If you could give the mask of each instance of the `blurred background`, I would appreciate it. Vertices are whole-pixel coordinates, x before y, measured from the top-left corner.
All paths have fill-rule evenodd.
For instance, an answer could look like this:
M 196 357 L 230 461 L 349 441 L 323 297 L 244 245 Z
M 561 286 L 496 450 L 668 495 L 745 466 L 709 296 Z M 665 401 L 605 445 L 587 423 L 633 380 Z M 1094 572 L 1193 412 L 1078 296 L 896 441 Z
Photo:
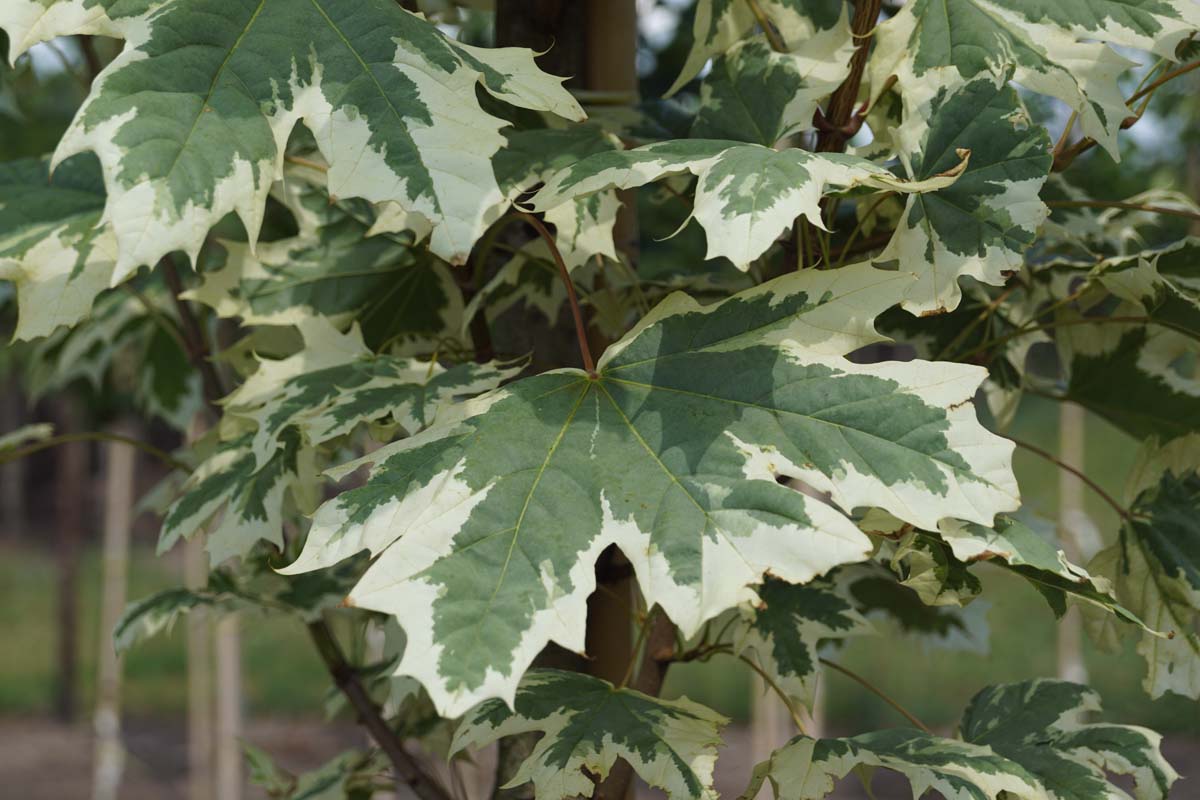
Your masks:
M 157 519 L 130 506 L 157 486 L 162 471 L 152 459 L 100 443 L 78 442 L 0 466 L 0 783 L 0 794 L 32 800 L 91 797 L 95 731 L 109 723 L 98 674 L 111 638 L 101 624 L 101 609 L 121 576 L 101 548 L 105 525 L 131 528 L 124 594 L 130 601 L 181 582 L 187 565 L 180 549 L 156 558 Z M 1059 626 L 1043 599 L 1021 579 L 985 566 L 978 571 L 987 590 L 942 637 L 885 636 L 854 640 L 837 657 L 940 732 L 952 732 L 970 696 L 985 684 L 1056 675 L 1087 681 L 1101 694 L 1107 719 L 1150 726 L 1164 734 L 1166 755 L 1183 775 L 1200 771 L 1200 703 L 1173 696 L 1150 702 L 1140 687 L 1144 668 L 1130 641 L 1119 655 L 1097 653 L 1080 631 L 1074 613 Z M 241 682 L 220 689 L 240 710 L 238 737 L 269 752 L 290 770 L 309 770 L 364 738 L 344 712 L 329 721 L 328 677 L 299 624 L 243 616 L 241 642 L 222 667 L 212 653 L 189 653 L 187 624 L 128 653 L 123 663 L 119 707 L 126 758 L 122 798 L 188 797 L 189 764 L 206 754 L 188 745 L 190 732 L 214 723 L 194 711 L 206 705 L 195 671 L 226 670 Z M 60 434 L 96 430 L 124 431 L 169 450 L 178 443 L 171 428 L 136 410 L 127 388 L 139 372 L 134 354 L 101 372 L 88 349 L 80 348 L 66 379 L 48 380 L 30 365 L 46 354 L 38 344 L 0 348 L 0 435 L 31 423 L 52 422 Z M 1097 147 L 1070 172 L 1070 180 L 1103 196 L 1125 197 L 1153 187 L 1200 193 L 1200 82 L 1194 73 L 1159 92 L 1146 118 L 1124 135 L 1121 168 Z M 50 153 L 83 98 L 95 67 L 116 53 L 116 42 L 67 39 L 36 47 L 0 79 L 0 161 Z M 761 685 L 735 662 L 674 666 L 666 694 L 690 696 L 735 720 L 717 772 L 722 795 L 737 796 L 752 764 L 791 734 Z M 1137 445 L 1105 423 L 1036 398 L 1024 400 L 1012 432 L 1078 466 L 1114 496 L 1120 494 Z M 1015 462 L 1030 520 L 1051 528 L 1064 510 L 1071 514 L 1075 560 L 1083 563 L 1116 531 L 1115 515 L 1090 493 L 1084 496 L 1050 464 L 1018 450 Z M 642 39 L 638 62 L 644 97 L 660 96 L 676 75 L 690 43 L 692 10 L 689 0 L 639 0 Z M 825 735 L 845 735 L 905 723 L 889 706 L 840 674 L 826 675 L 814 722 Z M 489 42 L 488 15 L 470 14 L 450 31 L 475 43 Z M 645 222 L 644 257 L 652 266 L 658 237 L 674 228 L 677 220 Z M 9 285 L 0 284 L 0 327 L 7 342 L 16 316 Z M 703 262 L 703 240 L 694 226 L 680 237 Z M 1065 122 L 1065 114 L 1049 106 L 1034 111 Z M 1182 782 L 1178 797 L 1200 797 L 1200 791 Z M 861 796 L 848 784 L 843 797 Z

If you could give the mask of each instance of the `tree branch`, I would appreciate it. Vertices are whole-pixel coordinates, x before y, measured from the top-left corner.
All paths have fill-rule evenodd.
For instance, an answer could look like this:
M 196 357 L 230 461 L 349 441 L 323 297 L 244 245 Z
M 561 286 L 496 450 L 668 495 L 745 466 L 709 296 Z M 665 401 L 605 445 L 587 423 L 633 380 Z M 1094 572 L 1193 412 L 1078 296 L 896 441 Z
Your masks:
M 819 110 L 814 121 L 819 131 L 816 152 L 841 152 L 845 147 L 846 143 L 861 127 L 862 117 L 853 113 L 868 57 L 873 34 L 880 12 L 880 0 L 857 0 L 852 23 L 852 30 L 857 46 L 850 63 L 850 73 L 832 95 L 826 112 L 823 116 Z
M 219 376 L 210 358 L 210 350 L 203 332 L 190 306 L 181 296 L 184 291 L 183 285 L 172 257 L 168 254 L 159 263 L 181 321 L 182 332 L 189 360 L 201 376 L 203 391 L 208 408 L 215 418 L 222 416 L 219 401 L 226 393 Z
M 180 470 L 186 473 L 192 471 L 188 465 L 176 459 L 166 452 L 145 442 L 124 435 L 108 432 L 82 432 L 53 437 L 22 448 L 5 451 L 0 451 L 0 464 L 15 461 L 43 450 L 68 443 L 88 441 L 100 441 L 121 443 L 139 450 L 153 457 L 172 469 Z
M 336 639 L 325 621 L 320 620 L 307 624 L 310 636 L 335 683 L 358 714 L 360 722 L 392 762 L 397 776 L 422 800 L 452 800 L 451 795 L 430 776 L 426 775 L 418 763 L 403 747 L 401 740 L 386 722 L 353 668 L 348 664 Z

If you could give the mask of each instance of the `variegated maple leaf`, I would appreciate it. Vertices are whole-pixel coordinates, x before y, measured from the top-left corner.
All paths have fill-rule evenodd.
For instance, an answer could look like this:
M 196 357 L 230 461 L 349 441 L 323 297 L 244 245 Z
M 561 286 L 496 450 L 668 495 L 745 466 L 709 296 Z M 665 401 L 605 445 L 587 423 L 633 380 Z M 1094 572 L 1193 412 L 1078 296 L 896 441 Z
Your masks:
M 432 351 L 432 343 L 462 326 L 463 300 L 448 265 L 412 243 L 411 236 L 369 235 L 376 216 L 364 201 L 332 201 L 324 186 L 324 173 L 289 164 L 283 181 L 276 183 L 270 194 L 290 211 L 298 226 L 297 235 L 251 247 L 243 242 L 223 241 L 203 258 L 203 283 L 182 296 L 210 305 L 221 317 L 238 317 L 247 325 L 292 325 L 317 315 L 343 320 L 352 316 L 360 325 L 368 342 L 377 347 L 385 343 L 400 343 L 408 350 Z
M 431 250 L 451 261 L 463 261 L 502 195 L 489 161 L 505 142 L 498 131 L 508 123 L 483 111 L 475 94 L 478 86 L 507 103 L 580 119 L 583 112 L 557 79 L 539 71 L 529 49 L 482 49 L 459 43 L 389 0 L 8 0 L 0 8 L 0 25 L 13 37 L 13 56 L 54 34 L 99 33 L 126 39 L 126 49 L 101 74 L 55 153 L 55 163 L 84 150 L 96 151 L 103 167 L 108 194 L 107 214 L 119 247 L 113 282 L 177 249 L 195 257 L 212 225 L 229 212 L 239 215 L 252 242 L 257 239 L 269 186 L 281 175 L 284 146 L 297 121 L 306 123 L 329 166 L 329 194 L 385 204 L 405 215 L 414 231 L 432 231 Z
M 762 36 L 743 41 L 716 60 L 700 87 L 700 105 L 691 133 L 694 138 L 744 141 L 771 147 L 787 136 L 810 128 L 819 101 L 830 94 L 847 76 L 854 43 L 848 27 L 840 24 L 807 40 L 796 53 L 776 53 Z
M 856 608 L 847 583 L 834 580 L 820 579 L 805 585 L 797 585 L 770 578 L 758 589 L 759 603 L 745 607 L 731 629 L 735 652 L 752 657 L 779 689 L 798 702 L 809 706 L 813 703 L 818 679 L 818 646 L 825 641 L 873 634 L 876 630 Z
M 1081 308 L 1059 310 L 1059 322 L 1075 323 L 1059 327 L 1054 336 L 1068 373 L 1067 397 L 1097 413 L 1134 436 L 1170 439 L 1200 430 L 1200 381 L 1177 366 L 1200 354 L 1200 239 L 1190 238 L 1167 247 L 1104 260 L 1092 270 L 1091 277 L 1106 290 L 1085 295 L 1079 302 Z M 1111 391 L 1114 384 L 1122 387 L 1120 392 Z M 1095 324 L 1080 324 L 1094 318 Z
M 690 173 L 698 177 L 693 215 L 708 234 L 708 258 L 726 257 L 744 271 L 801 215 L 823 230 L 819 201 L 827 191 L 863 186 L 902 192 L 927 192 L 951 185 L 969 164 L 966 150 L 942 172 L 913 182 L 899 179 L 886 169 L 862 158 L 838 153 L 815 153 L 797 149 L 778 151 L 766 146 L 730 141 L 692 139 L 661 142 L 629 150 L 598 154 L 584 159 L 557 173 L 531 201 L 536 210 L 550 210 L 571 199 L 614 188 L 631 189 L 671 176 Z
M 856 768 L 883 768 L 901 773 L 910 781 L 913 797 L 922 797 L 932 788 L 948 800 L 1076 800 L 1099 798 L 1129 800 L 1130 796 L 1108 779 L 1107 773 L 1133 776 L 1138 800 L 1164 800 L 1177 775 L 1160 753 L 1160 735 L 1136 726 L 1084 722 L 1084 715 L 1101 710 L 1098 696 L 1086 687 L 1051 679 L 990 686 L 974 696 L 960 721 L 961 741 L 911 729 L 892 729 L 841 739 L 795 738 L 755 769 L 754 778 L 743 798 L 751 798 L 769 777 L 779 800 L 819 800 L 832 792 L 837 781 Z
M 351 432 L 361 424 L 385 420 L 411 434 L 429 425 L 441 405 L 488 391 L 519 372 L 521 367 L 508 368 L 493 364 L 461 364 L 448 369 L 432 361 L 373 354 L 366 346 L 356 325 L 343 335 L 326 318 L 314 317 L 297 324 L 305 346 L 294 355 L 278 360 L 260 360 L 258 369 L 223 401 L 226 419 L 242 419 L 256 426 L 251 447 L 257 466 L 263 468 L 278 451 L 287 447 L 286 432 L 298 432 L 306 446 L 313 447 Z
M 961 297 L 958 280 L 967 275 L 989 284 L 1004 284 L 1007 272 L 1020 268 L 1024 254 L 1049 211 L 1038 196 L 1051 168 L 1050 141 L 1043 127 L 1032 125 L 1014 90 L 988 73 L 961 85 L 938 92 L 919 110 L 923 131 L 919 141 L 903 143 L 898 152 L 914 181 L 926 181 L 955 167 L 962 149 L 971 151 L 970 162 L 954 184 L 932 192 L 911 194 L 891 240 L 876 261 L 918 274 L 918 279 L 904 300 L 903 307 L 916 315 L 956 309 Z
M 517 786 L 532 781 L 539 800 L 555 800 L 588 795 L 596 788 L 591 775 L 604 780 L 618 757 L 627 761 L 644 781 L 675 799 L 716 800 L 712 784 L 720 729 L 729 720 L 686 698 L 674 701 L 660 699 L 583 674 L 553 670 L 535 670 L 524 676 L 511 709 L 499 700 L 489 700 L 467 714 L 454 737 L 451 755 L 469 747 L 481 747 L 503 737 L 532 732 L 543 734 L 507 786 Z
M 88 315 L 97 296 L 109 286 L 117 258 L 116 243 L 111 226 L 100 221 L 106 197 L 98 165 L 92 156 L 81 156 L 61 165 L 51 178 L 48 162 L 37 158 L 0 163 L 0 280 L 12 281 L 17 290 L 19 313 L 15 339 L 26 340 L 46 336 L 63 326 L 72 326 Z
M 1170 634 L 1166 636 L 1143 635 L 1137 649 L 1147 663 L 1148 670 L 1143 685 L 1153 698 L 1168 692 L 1200 699 L 1200 527 L 1195 510 L 1200 500 L 1200 434 L 1190 434 L 1161 445 L 1153 438 L 1144 446 L 1131 473 L 1126 493 L 1131 514 L 1122 527 L 1118 543 L 1096 555 L 1088 569 L 1113 580 L 1118 598 L 1156 630 Z M 1117 630 L 1108 619 L 1092 617 L 1092 627 L 1101 642 L 1115 648 L 1121 645 L 1123 631 Z
M 161 555 L 182 539 L 188 539 L 202 530 L 207 531 L 206 548 L 214 565 L 233 557 L 244 557 L 260 539 L 282 547 L 285 502 L 289 502 L 301 512 L 308 512 L 316 503 L 317 474 L 312 449 L 301 446 L 299 433 L 291 432 L 281 447 L 261 467 L 257 465 L 250 435 L 208 446 L 210 452 L 181 487 L 180 496 L 168 510 L 163 520 L 158 546 Z
M 760 21 L 750 0 L 697 0 L 693 27 L 693 43 L 681 72 L 666 95 L 674 94 L 700 73 L 709 60 L 721 55 L 736 46 Z M 850 29 L 845 5 L 835 0 L 755 0 L 755 4 L 778 33 L 789 50 L 803 49 L 806 44 L 814 39 L 819 39 L 831 32 L 836 38 L 850 40 Z
M 993 515 L 1019 504 L 1010 462 L 1012 445 L 979 427 L 969 401 L 984 374 L 979 367 L 918 362 L 858 366 L 841 355 L 877 338 L 870 323 L 911 277 L 858 266 L 790 275 L 703 308 L 682 294 L 667 299 L 600 359 L 597 376 L 568 368 L 525 379 L 447 411 L 430 430 L 341 468 L 374 467 L 365 486 L 341 494 L 318 510 L 305 549 L 289 573 L 322 568 L 365 548 L 379 556 L 349 597 L 354 604 L 398 616 L 410 641 L 397 672 L 419 678 L 442 713 L 453 716 L 488 696 L 511 700 L 522 671 L 549 640 L 582 651 L 586 599 L 594 587 L 593 562 L 613 543 L 629 557 L 649 605 L 659 604 L 687 636 L 724 610 L 753 599 L 764 571 L 798 583 L 870 554 L 870 542 L 841 511 L 876 505 L 918 525 L 953 516 L 990 525 Z M 782 475 L 797 477 L 832 498 L 833 507 L 775 482 Z
M 1117 53 L 1112 46 L 1123 46 L 1146 51 L 1173 60 L 1177 45 L 1200 28 L 1200 6 L 1192 0 L 1001 0 L 912 0 L 876 30 L 877 45 L 868 66 L 872 100 L 888 88 L 891 75 L 904 101 L 905 125 L 922 126 L 922 110 L 936 94 L 983 73 L 1001 75 L 1013 68 L 1015 81 L 1026 89 L 1060 99 L 1078 113 L 1082 132 L 1096 140 L 1117 158 L 1116 140 L 1123 120 L 1131 114 L 1117 80 L 1134 63 Z
M 997 754 L 989 747 L 943 737 L 913 729 L 895 728 L 839 739 L 814 739 L 802 735 L 794 739 L 755 768 L 750 785 L 739 800 L 751 800 L 769 778 L 777 800 L 820 800 L 833 792 L 836 782 L 855 770 L 864 770 L 869 777 L 872 767 L 896 771 L 908 778 L 914 798 L 924 797 L 932 789 L 948 800 L 1003 800 L 1010 797 L 1025 800 L 1048 800 L 1037 779 L 1021 765 Z
M 959 728 L 965 741 L 991 748 L 995 753 L 1023 766 L 1038 779 L 1049 800 L 1082 800 L 1089 797 L 1128 800 L 1129 795 L 1111 781 L 1106 773 L 1132 776 L 1135 784 L 1134 796 L 1140 800 L 1165 800 L 1178 775 L 1160 752 L 1161 735 L 1141 727 L 1084 721 L 1090 715 L 1102 711 L 1098 694 L 1086 687 L 1063 681 L 1042 679 L 989 687 L 976 694 L 965 711 Z

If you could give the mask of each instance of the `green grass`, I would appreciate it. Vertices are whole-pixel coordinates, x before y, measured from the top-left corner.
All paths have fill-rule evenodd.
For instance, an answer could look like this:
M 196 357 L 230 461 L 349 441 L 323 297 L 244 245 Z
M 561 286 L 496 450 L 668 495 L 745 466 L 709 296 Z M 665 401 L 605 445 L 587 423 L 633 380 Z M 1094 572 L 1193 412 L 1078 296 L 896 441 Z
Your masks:
M 4 639 L 0 661 L 0 714 L 36 714 L 50 711 L 55 690 L 56 636 L 56 572 L 51 553 L 44 548 L 6 547 L 0 551 L 0 630 Z M 247 706 L 251 712 L 294 713 L 319 712 L 327 679 L 300 623 L 280 617 L 245 615 L 242 623 Z M 126 658 L 124 694 L 125 709 L 134 714 L 173 714 L 186 708 L 186 670 L 185 623 L 170 632 L 134 648 Z M 100 583 L 100 562 L 95 551 L 88 551 L 81 560 L 78 688 L 84 708 L 92 704 L 96 661 L 100 647 L 98 614 Z M 156 559 L 149 548 L 136 548 L 131 559 L 129 596 L 132 600 L 179 583 L 179 571 L 166 561 Z
M 858 640 L 833 657 L 868 678 L 931 725 L 951 726 L 970 697 L 985 684 L 1055 674 L 1055 619 L 1041 597 L 1023 581 L 996 568 L 982 568 L 991 644 L 987 654 L 934 648 L 894 635 Z M 0 548 L 0 631 L 3 637 L 0 661 L 0 714 L 45 713 L 51 708 L 54 687 L 55 569 L 48 548 Z M 328 681 L 298 621 L 246 614 L 242 624 L 247 707 L 252 714 L 320 715 Z M 1144 668 L 1133 650 L 1133 630 L 1125 653 L 1115 654 L 1085 653 L 1094 686 L 1100 691 L 1110 718 L 1170 731 L 1200 734 L 1200 703 L 1175 697 L 1151 703 L 1140 690 Z M 184 625 L 169 634 L 135 648 L 126 661 L 125 706 L 129 713 L 166 715 L 182 712 L 186 704 Z M 706 664 L 677 665 L 669 675 L 668 695 L 684 694 L 738 720 L 748 717 L 751 691 L 759 691 L 739 662 L 719 655 Z M 843 676 L 831 673 L 826 677 L 828 717 L 832 730 L 853 732 L 904 722 L 888 706 Z M 1114 496 L 1119 496 L 1137 445 L 1097 419 L 1090 419 L 1086 471 Z M 98 641 L 99 561 L 94 552 L 83 558 L 81 588 L 80 691 L 85 706 L 90 705 Z M 1058 468 L 1026 452 L 1017 451 L 1016 466 L 1027 509 L 1052 518 L 1057 508 Z M 139 547 L 131 563 L 130 599 L 178 583 L 179 568 Z M 1052 451 L 1057 447 L 1057 408 L 1037 401 L 1028 403 L 1012 434 Z M 1115 514 L 1098 498 L 1088 496 L 1088 510 L 1110 540 L 1115 530 Z

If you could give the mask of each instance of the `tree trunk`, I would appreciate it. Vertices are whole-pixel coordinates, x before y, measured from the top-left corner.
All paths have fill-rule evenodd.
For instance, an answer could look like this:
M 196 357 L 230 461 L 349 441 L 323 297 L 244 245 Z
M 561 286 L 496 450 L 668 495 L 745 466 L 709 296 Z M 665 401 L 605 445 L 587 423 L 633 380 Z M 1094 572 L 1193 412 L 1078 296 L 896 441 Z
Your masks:
M 88 444 L 74 441 L 57 448 L 55 500 L 56 504 L 56 557 L 58 572 L 58 591 L 57 626 L 58 632 L 56 689 L 54 703 L 55 715 L 62 722 L 74 721 L 78 710 L 77 675 L 78 651 L 78 598 L 79 544 L 86 518 L 88 467 Z M 58 402 L 57 415 L 60 431 L 68 432 L 80 429 L 78 407 L 71 399 L 64 397 Z
M 214 800 L 213 767 L 214 721 L 213 716 L 212 623 L 203 609 L 196 609 L 187 617 L 188 738 L 188 800 Z M 203 587 L 207 581 L 208 561 L 202 534 L 197 534 L 184 545 L 184 568 L 186 585 L 193 588 Z
M 25 533 L 27 519 L 24 487 L 25 477 L 25 459 L 19 459 L 0 465 L 0 538 L 16 539 Z M 23 395 L 14 382 L 10 383 L 0 398 L 0 430 L 7 432 L 16 430 L 24 425 L 26 416 L 24 406 Z
M 105 447 L 105 479 L 102 576 L 100 630 L 98 653 L 97 694 L 94 721 L 95 737 L 93 776 L 93 800 L 118 800 L 126 753 L 121 738 L 121 660 L 116 654 L 111 634 L 126 604 L 129 543 L 134 495 L 136 451 L 121 443 L 110 442 Z M 127 426 L 119 426 L 115 433 L 133 435 Z

